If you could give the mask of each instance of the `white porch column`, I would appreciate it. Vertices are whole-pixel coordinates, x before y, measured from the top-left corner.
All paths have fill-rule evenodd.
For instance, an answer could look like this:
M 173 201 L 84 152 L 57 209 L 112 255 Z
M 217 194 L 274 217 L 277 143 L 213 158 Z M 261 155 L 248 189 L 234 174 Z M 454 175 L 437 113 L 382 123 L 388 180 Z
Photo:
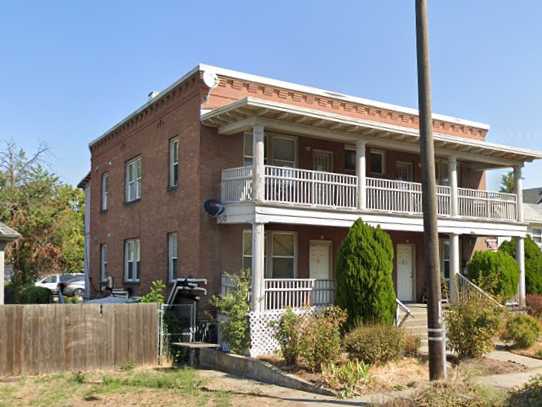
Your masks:
M 450 236 L 450 300 L 453 304 L 457 302 L 459 293 L 458 288 L 458 281 L 460 270 L 460 260 L 459 239 L 459 235 L 452 233 Z
M 263 223 L 252 223 L 252 262 L 251 266 L 252 270 L 252 286 L 251 309 L 255 312 L 261 312 L 264 308 L 264 300 L 263 296 L 264 292 L 264 264 L 265 228 Z
M 367 202 L 366 201 L 366 144 L 367 144 L 365 140 L 358 140 L 356 143 L 356 169 L 358 192 L 358 209 L 362 210 L 366 209 Z
M 459 216 L 458 191 L 458 180 L 457 159 L 455 156 L 451 156 L 448 161 L 449 181 L 450 191 L 451 195 L 450 198 L 451 206 L 450 208 L 452 216 Z
M 6 243 L 2 241 L 0 241 L 0 305 L 4 305 L 4 282 L 5 276 L 4 259 L 5 261 L 4 255 L 4 251 Z
M 522 165 L 514 167 L 513 171 L 514 175 L 514 191 L 517 196 L 517 219 L 520 223 L 524 221 L 523 198 L 523 190 L 522 169 Z
M 256 202 L 265 200 L 265 183 L 264 170 L 265 172 L 264 163 L 264 127 L 261 125 L 255 125 L 253 128 L 253 183 L 252 187 L 253 191 L 253 198 Z
M 524 237 L 518 237 L 516 241 L 516 260 L 518 264 L 520 270 L 519 285 L 518 289 L 519 293 L 519 303 L 521 307 L 525 307 L 526 303 L 526 298 L 525 263 L 525 254 Z

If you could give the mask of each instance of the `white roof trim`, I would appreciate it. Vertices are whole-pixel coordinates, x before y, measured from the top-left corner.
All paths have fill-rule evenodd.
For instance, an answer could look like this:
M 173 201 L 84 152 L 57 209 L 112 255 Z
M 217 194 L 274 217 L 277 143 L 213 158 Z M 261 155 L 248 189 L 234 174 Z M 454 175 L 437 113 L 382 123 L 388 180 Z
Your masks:
M 215 109 L 202 115 L 202 121 L 211 120 L 216 116 L 246 106 L 272 110 L 274 109 L 294 114 L 310 116 L 317 118 L 326 119 L 356 126 L 371 127 L 377 129 L 389 131 L 419 137 L 419 130 L 417 129 L 373 121 L 353 118 L 332 113 L 308 108 L 304 108 L 287 104 L 250 97 L 245 98 Z M 463 145 L 471 147 L 478 147 L 482 149 L 529 156 L 533 159 L 538 159 L 542 158 L 542 151 L 514 147 L 483 141 L 442 134 L 435 131 L 434 136 L 435 140 Z
M 195 73 L 199 71 L 210 71 L 220 75 L 256 82 L 312 94 L 322 96 L 334 98 L 340 100 L 367 105 L 384 109 L 388 109 L 408 114 L 418 115 L 418 110 L 406 107 L 362 98 L 322 89 L 269 78 L 265 77 L 236 71 L 205 64 L 199 64 L 192 69 L 172 84 L 160 92 L 159 95 L 149 100 L 140 107 L 129 114 L 110 128 L 89 143 L 89 148 L 100 140 L 167 94 L 173 89 Z M 445 121 L 486 130 L 490 129 L 489 125 L 484 123 L 472 121 L 450 116 L 433 113 L 433 119 Z

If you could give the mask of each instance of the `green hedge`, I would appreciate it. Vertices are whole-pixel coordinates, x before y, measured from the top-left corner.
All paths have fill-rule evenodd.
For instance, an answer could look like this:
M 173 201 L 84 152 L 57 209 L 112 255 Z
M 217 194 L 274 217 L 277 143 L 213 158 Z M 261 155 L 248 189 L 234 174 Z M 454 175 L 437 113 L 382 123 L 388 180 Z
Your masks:
M 23 289 L 20 293 L 19 297 L 18 302 L 22 304 L 45 304 L 50 303 L 51 297 L 51 291 L 47 288 L 35 286 L 30 286 Z
M 393 246 L 390 236 L 379 228 L 374 228 L 366 224 L 359 218 L 350 229 L 340 249 L 337 262 L 336 271 L 337 293 L 336 297 L 337 305 L 347 311 L 348 317 L 347 326 L 351 327 L 359 323 L 366 324 L 393 324 L 395 316 L 395 293 L 392 276 L 393 268 Z
M 534 241 L 529 237 L 525 239 L 525 261 L 526 283 L 526 290 L 528 294 L 542 294 L 542 251 Z M 500 246 L 499 250 L 515 258 L 516 254 L 516 243 L 513 241 L 505 241 Z
M 519 268 L 514 258 L 502 251 L 481 251 L 474 254 L 468 265 L 468 278 L 483 289 L 501 300 L 506 300 L 514 296 L 517 292 L 517 288 L 519 280 Z

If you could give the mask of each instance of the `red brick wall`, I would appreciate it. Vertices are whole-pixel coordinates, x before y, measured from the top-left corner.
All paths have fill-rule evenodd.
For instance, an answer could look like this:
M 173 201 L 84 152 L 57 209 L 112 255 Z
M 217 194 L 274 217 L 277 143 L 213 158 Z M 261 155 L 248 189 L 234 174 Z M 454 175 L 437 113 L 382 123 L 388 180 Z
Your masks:
M 103 142 L 99 143 L 92 148 L 91 217 L 90 269 L 93 289 L 98 288 L 100 262 L 99 247 L 102 242 L 108 244 L 109 270 L 114 279 L 115 287 L 129 286 L 135 295 L 147 292 L 151 282 L 156 279 L 167 280 L 167 232 L 178 232 L 180 252 L 180 270 L 183 275 L 199 276 L 200 244 L 199 236 L 200 222 L 200 155 L 199 130 L 200 95 L 198 86 L 186 87 L 167 105 L 153 113 L 147 118 Z M 124 239 L 139 238 L 141 242 L 141 284 L 123 284 L 123 250 Z M 129 204 L 124 204 L 124 169 L 126 160 L 139 155 L 142 157 L 142 200 Z M 167 191 L 169 139 L 175 136 L 180 137 L 180 185 L 176 191 Z M 108 170 L 110 186 L 109 208 L 106 213 L 100 213 L 100 175 Z

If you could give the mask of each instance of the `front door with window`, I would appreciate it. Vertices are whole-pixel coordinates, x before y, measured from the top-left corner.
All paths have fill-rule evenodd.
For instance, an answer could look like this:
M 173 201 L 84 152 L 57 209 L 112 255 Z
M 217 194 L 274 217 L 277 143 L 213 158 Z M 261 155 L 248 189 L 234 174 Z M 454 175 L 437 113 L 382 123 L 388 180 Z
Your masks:
M 400 301 L 414 301 L 414 246 L 410 244 L 398 244 L 396 253 L 397 257 L 397 295 Z

